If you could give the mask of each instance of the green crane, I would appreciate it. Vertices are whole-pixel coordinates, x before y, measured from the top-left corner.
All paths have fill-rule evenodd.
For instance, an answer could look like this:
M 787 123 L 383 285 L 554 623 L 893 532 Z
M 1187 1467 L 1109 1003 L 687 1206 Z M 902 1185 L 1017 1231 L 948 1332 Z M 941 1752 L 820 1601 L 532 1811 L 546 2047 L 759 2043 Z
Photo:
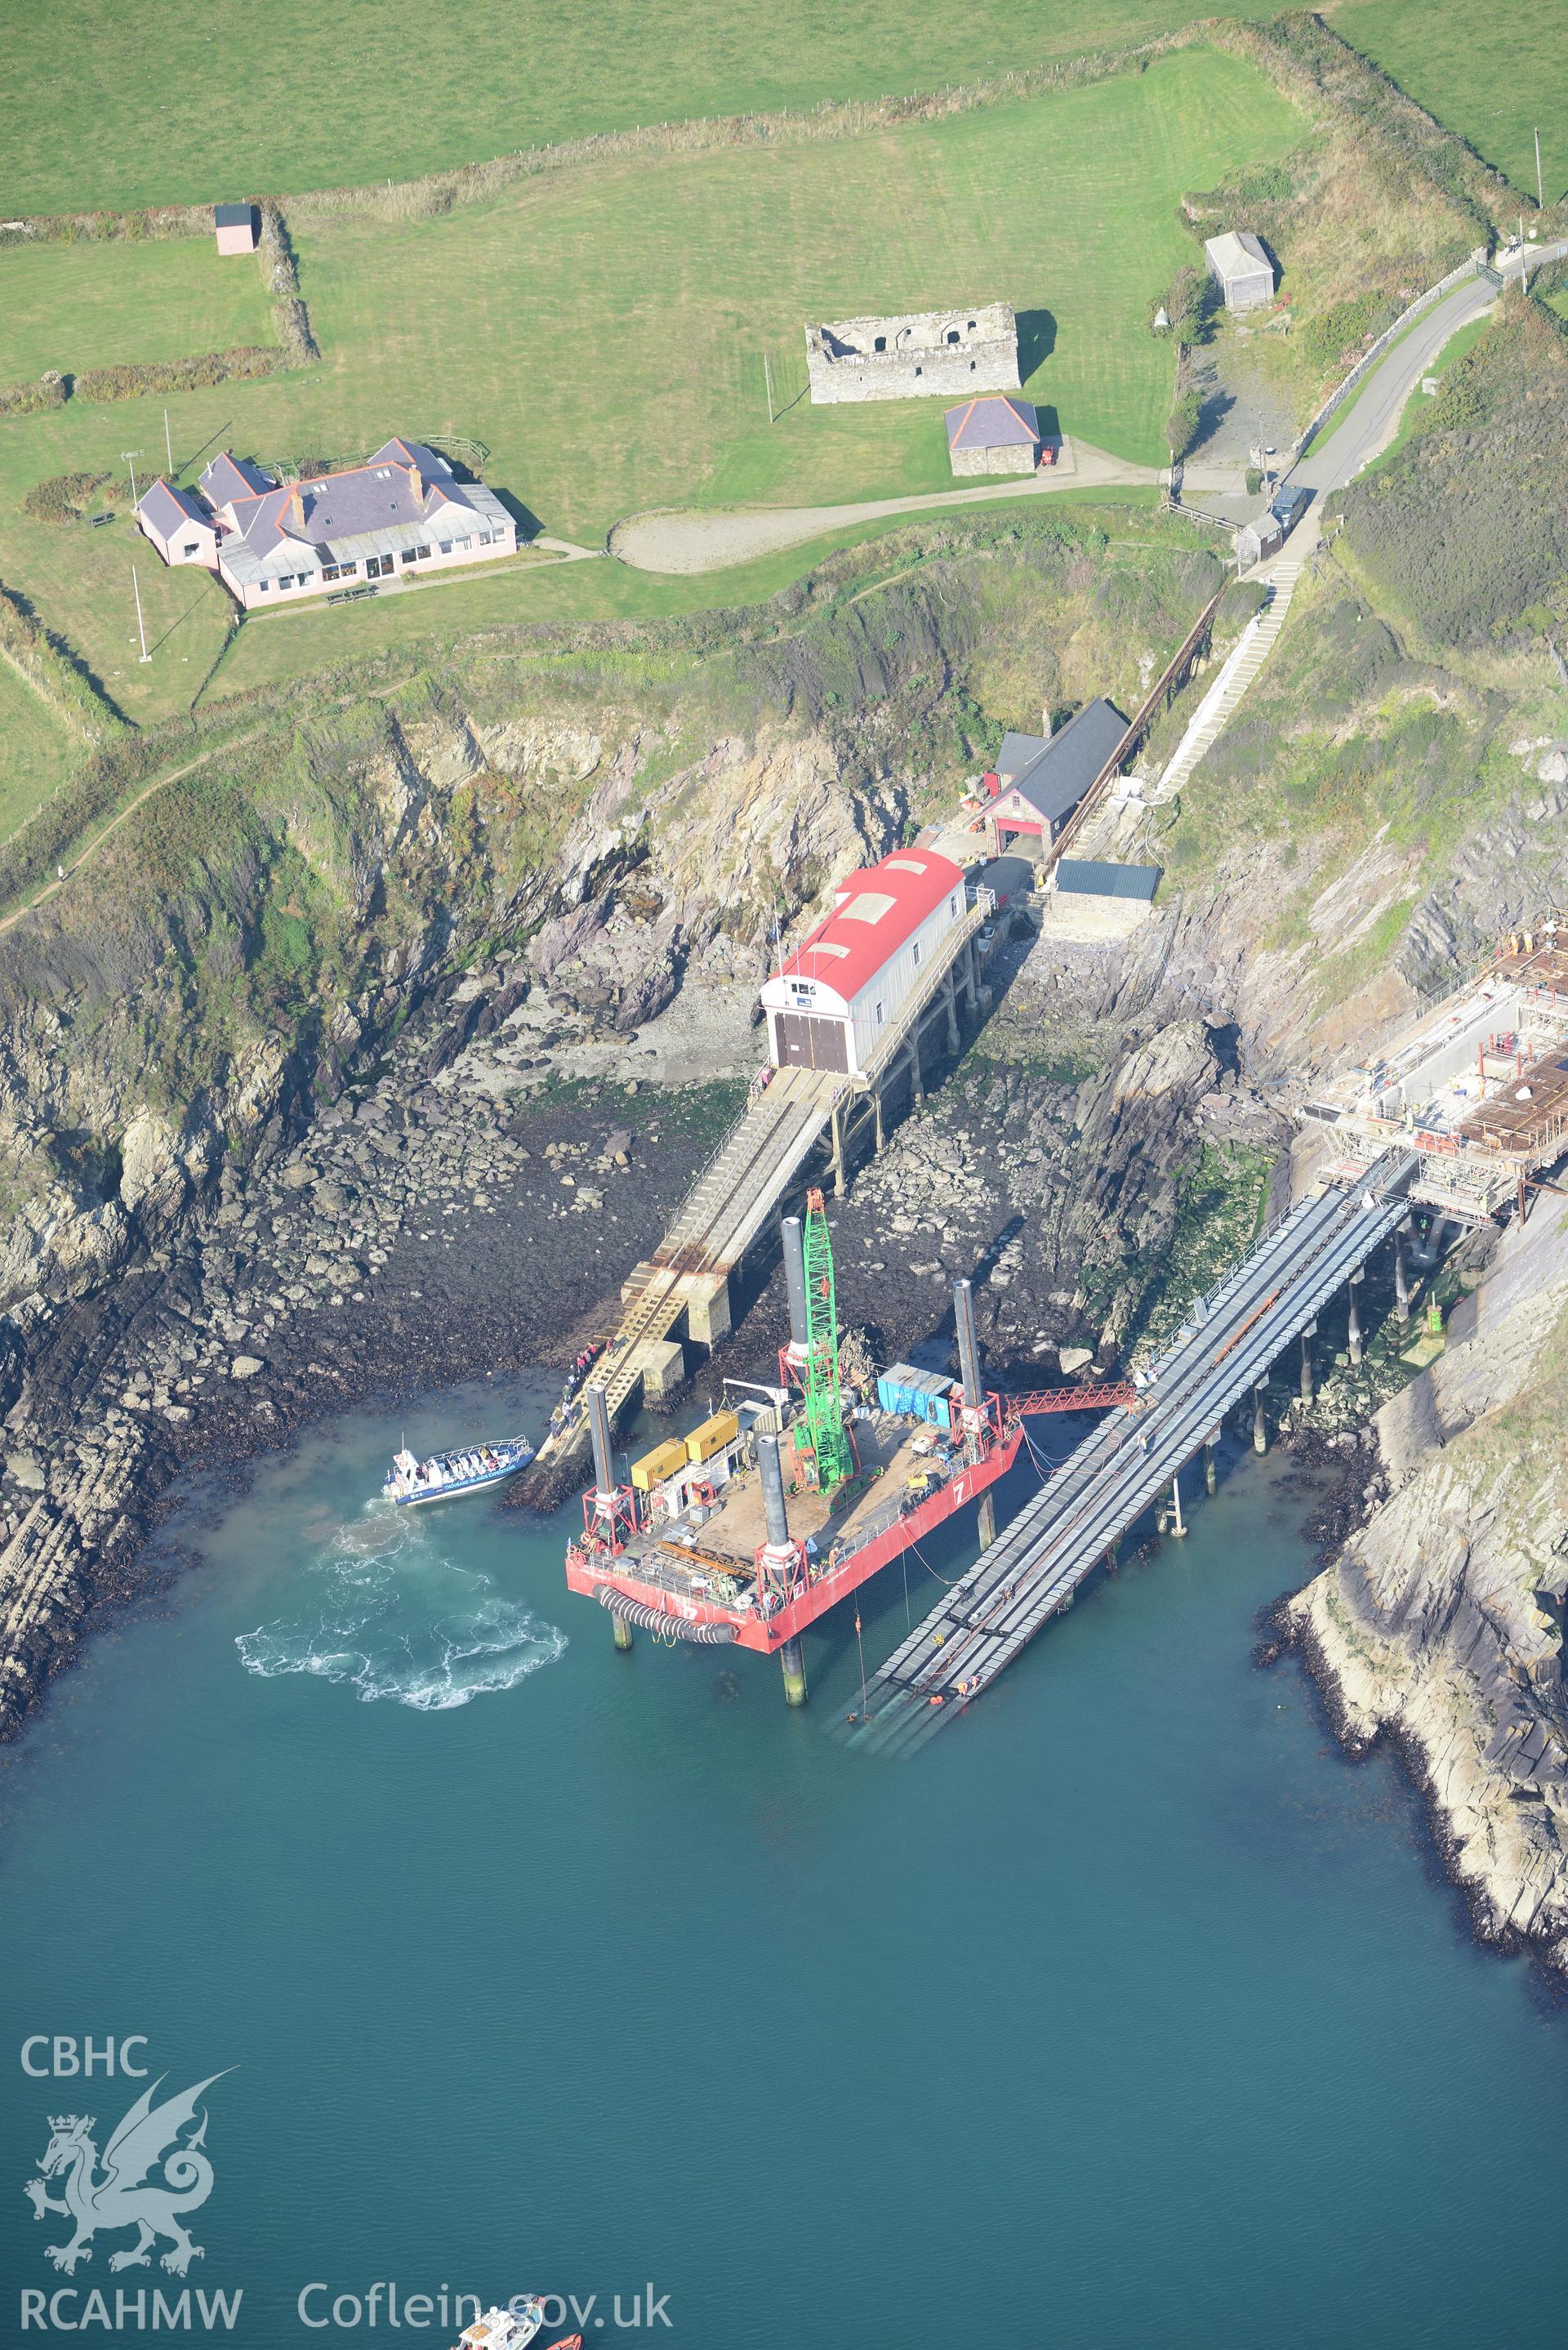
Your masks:
M 805 1413 L 804 1426 L 796 1428 L 796 1451 L 811 1454 L 815 1486 L 829 1492 L 855 1472 L 856 1464 L 843 1419 L 839 1377 L 835 1274 L 824 1197 L 820 1190 L 808 1191 L 803 1238 L 807 1322 L 807 1342 L 804 1375 Z

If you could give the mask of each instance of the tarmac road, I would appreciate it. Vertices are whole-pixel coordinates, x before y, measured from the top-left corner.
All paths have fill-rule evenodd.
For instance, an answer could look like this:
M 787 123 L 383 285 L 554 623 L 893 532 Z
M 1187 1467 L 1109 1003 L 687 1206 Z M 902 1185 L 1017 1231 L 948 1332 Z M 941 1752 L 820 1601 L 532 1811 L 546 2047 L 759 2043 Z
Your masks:
M 1352 397 L 1348 411 L 1337 427 L 1333 420 L 1288 473 L 1290 483 L 1311 489 L 1315 499 L 1352 481 L 1393 440 L 1406 401 L 1438 354 L 1455 333 L 1493 307 L 1501 291 L 1489 278 L 1479 276 L 1459 286 L 1424 314 L 1408 334 L 1392 347 Z M 1568 253 L 1568 244 L 1532 249 L 1502 270 L 1505 280 L 1519 277 L 1526 258 L 1533 265 Z

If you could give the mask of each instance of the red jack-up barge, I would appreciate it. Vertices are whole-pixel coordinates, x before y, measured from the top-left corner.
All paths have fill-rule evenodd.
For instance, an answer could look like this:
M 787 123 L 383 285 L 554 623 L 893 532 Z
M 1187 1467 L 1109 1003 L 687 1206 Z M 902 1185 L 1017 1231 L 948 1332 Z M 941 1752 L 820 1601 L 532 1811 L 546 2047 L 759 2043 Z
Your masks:
M 1100 1409 L 1134 1400 L 1130 1388 L 1108 1385 L 1004 1398 L 981 1388 L 971 1283 L 953 1284 L 961 1379 L 956 1383 L 899 1366 L 877 1381 L 876 1399 L 846 1412 L 840 1383 L 834 1272 L 822 1193 L 811 1191 L 805 1221 L 786 1219 L 783 1232 L 792 1330 L 776 1388 L 725 1380 L 732 1403 L 682 1440 L 671 1440 L 632 1463 L 628 1484 L 615 1481 L 607 1407 L 598 1386 L 587 1388 L 597 1482 L 584 1496 L 584 1534 L 566 1547 L 567 1584 L 610 1611 L 618 1648 L 630 1648 L 635 1628 L 668 1640 L 742 1647 L 781 1657 L 787 1701 L 798 1706 L 807 1696 L 800 1633 L 892 1561 L 913 1550 L 975 1501 L 982 1548 L 995 1534 L 993 1488 L 1015 1463 L 1030 1413 Z

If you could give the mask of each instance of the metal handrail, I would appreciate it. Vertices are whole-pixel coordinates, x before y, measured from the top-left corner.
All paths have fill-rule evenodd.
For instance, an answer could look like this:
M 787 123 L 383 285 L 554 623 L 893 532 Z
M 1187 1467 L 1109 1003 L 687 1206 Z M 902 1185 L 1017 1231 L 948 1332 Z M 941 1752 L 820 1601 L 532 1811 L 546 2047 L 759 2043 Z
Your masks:
M 1152 724 L 1156 706 L 1179 671 L 1192 656 L 1205 633 L 1210 630 L 1225 590 L 1223 586 L 1212 598 L 1147 695 L 1110 756 L 1087 788 L 1059 836 L 1050 845 L 1049 864 L 1056 863 L 1083 827 L 1126 759 L 1135 754 Z

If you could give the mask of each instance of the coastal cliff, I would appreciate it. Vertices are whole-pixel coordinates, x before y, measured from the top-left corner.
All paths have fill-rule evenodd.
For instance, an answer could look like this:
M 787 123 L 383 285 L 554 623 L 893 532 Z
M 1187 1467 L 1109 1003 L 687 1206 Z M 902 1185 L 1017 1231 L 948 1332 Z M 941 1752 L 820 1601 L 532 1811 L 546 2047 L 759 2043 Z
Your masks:
M 526 631 L 464 670 L 313 702 L 151 795 L 67 886 L 0 940 L 0 1734 L 13 1734 L 103 1599 L 130 1587 L 147 1513 L 182 1462 L 237 1460 L 378 1384 L 435 1385 L 580 1346 L 585 1315 L 605 1326 L 627 1269 L 651 1247 L 757 1058 L 749 1020 L 777 921 L 795 920 L 841 872 L 909 837 L 999 732 L 955 686 L 955 665 L 1015 651 L 991 615 L 1002 604 L 1068 696 L 1110 680 L 1128 701 L 1215 577 L 1211 559 L 1185 546 L 1116 558 L 1101 535 L 1042 525 L 927 534 L 910 543 L 919 575 L 844 607 L 855 557 L 767 614 L 683 629 L 677 660 L 658 631 L 548 652 Z M 919 1334 L 926 1302 L 908 1294 L 888 1315 Z
M 1319 1575 L 1289 1603 L 1286 1618 L 1327 1694 L 1342 1737 L 1356 1750 L 1386 1734 L 1397 1742 L 1426 1790 L 1451 1873 L 1469 1898 L 1480 1932 L 1505 1943 L 1529 1942 L 1568 1973 L 1568 1709 L 1562 1679 L 1563 1600 L 1568 1586 L 1568 1456 L 1562 1442 L 1568 1396 L 1568 1203 L 1549 1196 L 1524 1227 L 1506 1233 L 1486 1280 L 1451 1315 L 1447 1352 L 1376 1416 L 1379 1468 L 1371 1516 Z
M 852 555 L 736 639 L 707 620 L 680 644 L 504 645 L 464 668 L 317 704 L 149 800 L 60 894 L 0 940 L 0 1736 L 14 1735 L 109 1598 L 134 1591 L 149 1518 L 182 1466 L 244 1460 L 374 1388 L 420 1388 L 565 1355 L 613 1318 L 618 1287 L 711 1149 L 757 1055 L 749 1019 L 777 923 L 797 920 L 844 868 L 914 836 L 1045 692 L 1060 709 L 1109 687 L 1129 708 L 1213 579 L 1210 559 L 1037 524 L 963 536 L 928 527 L 889 551 L 916 573 L 857 587 Z M 990 1364 L 1031 1384 L 1134 1357 L 1243 1248 L 1280 1171 L 1303 1090 L 1497 930 L 1568 894 L 1568 816 L 1533 672 L 1461 676 L 1414 657 L 1328 555 L 1298 595 L 1288 648 L 1178 806 L 1146 801 L 1116 848 L 1167 868 L 1155 915 L 1127 942 L 1075 946 L 1008 918 L 989 1017 L 837 1209 L 841 1310 L 896 1357 L 941 1319 L 952 1274 L 971 1274 Z M 1356 1735 L 1396 1730 L 1483 1820 L 1463 1849 L 1509 1855 L 1487 1894 L 1501 1929 L 1563 1939 L 1552 1801 L 1515 1795 L 1479 1731 L 1523 1674 L 1521 1752 L 1549 1773 L 1552 1560 L 1526 1587 L 1479 1468 L 1449 1513 L 1465 1568 L 1432 1583 L 1422 1552 L 1338 1563 L 1301 1632 Z M 1460 1708 L 1450 1612 L 1491 1674 L 1448 1748 L 1406 1690 Z M 1530 1390 L 1468 1402 L 1443 1368 L 1443 1409 L 1501 1432 Z M 1185 716 L 1179 706 L 1146 761 L 1152 783 Z M 1376 1399 L 1347 1374 L 1338 1428 Z M 766 1348 L 770 1306 L 733 1343 Z M 1545 1430 L 1537 1487 L 1556 1478 Z

